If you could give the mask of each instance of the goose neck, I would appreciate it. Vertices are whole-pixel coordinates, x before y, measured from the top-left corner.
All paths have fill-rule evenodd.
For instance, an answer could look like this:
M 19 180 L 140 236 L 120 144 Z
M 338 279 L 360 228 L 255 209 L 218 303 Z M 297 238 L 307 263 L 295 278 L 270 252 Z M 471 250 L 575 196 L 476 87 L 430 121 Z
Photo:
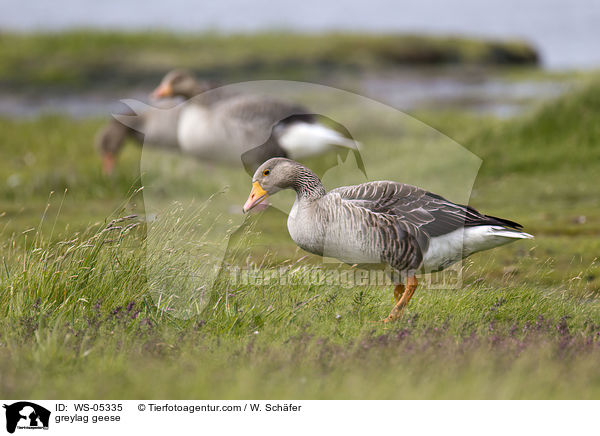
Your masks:
M 311 171 L 306 168 L 300 167 L 298 172 L 292 183 L 292 188 L 296 193 L 299 200 L 315 200 L 322 197 L 327 193 L 320 179 Z

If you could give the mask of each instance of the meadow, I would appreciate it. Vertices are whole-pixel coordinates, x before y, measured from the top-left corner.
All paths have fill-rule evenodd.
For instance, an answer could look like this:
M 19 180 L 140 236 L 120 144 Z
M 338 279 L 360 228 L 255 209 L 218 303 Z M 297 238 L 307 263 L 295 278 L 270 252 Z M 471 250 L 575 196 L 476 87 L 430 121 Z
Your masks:
M 286 265 L 286 283 L 239 283 L 224 273 L 203 305 L 188 319 L 176 316 L 149 295 L 147 235 L 139 147 L 127 146 L 112 177 L 103 176 L 91 140 L 104 118 L 76 119 L 51 114 L 28 119 L 0 119 L 3 158 L 0 163 L 0 396 L 7 398 L 304 398 L 308 399 L 477 398 L 491 399 L 558 398 L 600 398 L 600 277 L 598 263 L 600 224 L 600 146 L 600 83 L 589 78 L 574 90 L 523 115 L 505 120 L 459 111 L 422 111 L 410 114 L 480 157 L 483 161 L 471 193 L 471 205 L 487 213 L 516 220 L 537 238 L 474 255 L 464 263 L 462 288 L 447 290 L 419 288 L 402 320 L 392 326 L 379 323 L 392 306 L 391 289 L 377 286 L 335 286 L 301 280 L 304 273 L 320 267 L 318 259 L 299 250 L 288 237 L 283 214 L 271 211 L 246 217 L 253 232 L 241 236 L 244 253 L 230 257 L 254 265 Z M 393 173 L 384 160 L 398 145 L 367 129 L 362 142 L 381 151 L 382 159 L 370 161 L 369 170 Z M 237 195 L 246 196 L 250 188 L 249 176 L 187 162 L 193 173 L 216 179 L 234 177 L 240 180 Z M 200 190 L 207 183 L 187 177 L 172 186 Z M 424 138 L 409 130 L 402 142 L 418 144 Z M 399 167 L 397 180 L 404 181 Z

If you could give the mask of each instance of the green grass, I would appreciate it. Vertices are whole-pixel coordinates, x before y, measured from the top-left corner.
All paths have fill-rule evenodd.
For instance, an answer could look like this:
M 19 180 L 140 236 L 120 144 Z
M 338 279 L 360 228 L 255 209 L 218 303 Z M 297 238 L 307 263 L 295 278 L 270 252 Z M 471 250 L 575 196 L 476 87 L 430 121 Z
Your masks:
M 224 278 L 203 310 L 187 321 L 159 312 L 145 291 L 143 254 L 139 249 L 138 227 L 125 230 L 91 232 L 50 248 L 42 243 L 21 255 L 6 251 L 16 263 L 6 268 L 3 274 L 9 285 L 2 299 L 2 342 L 0 388 L 7 397 L 67 397 L 288 398 L 545 398 L 549 397 L 598 398 L 600 384 L 596 369 L 599 356 L 600 302 L 573 298 L 568 291 L 547 290 L 532 280 L 527 286 L 514 286 L 509 279 L 497 289 L 486 283 L 471 284 L 458 291 L 419 291 L 405 319 L 389 329 L 376 322 L 390 307 L 390 293 L 381 287 L 341 289 L 325 285 L 306 286 L 294 280 L 294 268 L 287 275 L 291 283 L 283 288 L 277 285 L 239 286 Z M 481 268 L 469 273 L 479 277 Z
M 248 232 L 239 235 L 226 261 L 246 265 L 287 266 L 282 275 L 288 283 L 239 284 L 226 272 L 186 320 L 173 315 L 174 302 L 153 300 L 147 267 L 146 222 L 133 218 L 110 220 L 133 213 L 143 214 L 142 197 L 133 191 L 139 186 L 139 149 L 127 147 L 114 178 L 102 177 L 97 156 L 91 152 L 91 139 L 102 120 L 75 121 L 55 116 L 24 121 L 0 120 L 6 159 L 0 160 L 0 227 L 3 237 L 0 249 L 0 394 L 4 397 L 159 398 L 600 398 L 600 276 L 598 268 L 600 221 L 600 190 L 598 186 L 600 85 L 592 84 L 519 119 L 500 121 L 459 114 L 420 113 L 418 117 L 459 142 L 484 159 L 473 190 L 472 205 L 486 212 L 520 221 L 536 238 L 472 256 L 465 265 L 461 290 L 418 289 L 402 321 L 390 327 L 374 322 L 386 316 L 392 305 L 391 289 L 377 286 L 337 286 L 324 283 L 304 283 L 301 274 L 319 269 L 319 260 L 300 251 L 288 238 L 283 215 L 275 211 L 252 216 Z M 175 176 L 169 189 L 209 190 L 230 179 L 234 194 L 243 197 L 249 189 L 248 177 L 233 170 L 212 169 L 187 161 L 188 171 L 207 171 L 211 183 Z M 378 131 L 370 131 L 365 119 L 366 146 L 382 151 L 368 162 L 370 170 L 388 171 L 385 151 L 421 143 L 424 137 L 416 126 L 394 144 Z M 403 167 L 397 179 L 408 173 Z M 157 153 L 161 161 L 171 159 Z
M 527 43 L 520 41 L 490 41 L 460 37 L 439 37 L 408 35 L 376 35 L 339 33 L 306 35 L 290 33 L 273 33 L 225 35 L 213 34 L 119 33 L 82 31 L 53 34 L 2 34 L 0 41 L 0 88 L 30 92 L 36 89 L 62 91 L 77 88 L 86 90 L 118 86 L 154 86 L 166 72 L 174 67 L 191 69 L 203 77 L 222 80 L 281 79 L 307 80 L 328 71 L 351 71 L 407 65 L 436 65 L 445 64 L 476 65 L 536 65 L 538 60 L 537 52 Z

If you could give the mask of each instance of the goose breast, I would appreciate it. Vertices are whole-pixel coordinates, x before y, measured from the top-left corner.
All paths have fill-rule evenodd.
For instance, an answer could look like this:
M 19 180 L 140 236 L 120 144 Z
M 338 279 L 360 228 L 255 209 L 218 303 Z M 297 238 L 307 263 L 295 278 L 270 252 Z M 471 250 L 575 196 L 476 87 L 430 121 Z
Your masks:
M 370 221 L 367 216 L 369 212 L 365 210 L 360 210 L 345 202 L 339 195 L 331 194 L 324 197 L 318 201 L 312 202 L 296 201 L 288 218 L 288 230 L 295 243 L 305 250 L 318 255 L 335 258 L 349 264 L 363 264 L 378 265 L 382 264 L 382 236 L 374 221 Z

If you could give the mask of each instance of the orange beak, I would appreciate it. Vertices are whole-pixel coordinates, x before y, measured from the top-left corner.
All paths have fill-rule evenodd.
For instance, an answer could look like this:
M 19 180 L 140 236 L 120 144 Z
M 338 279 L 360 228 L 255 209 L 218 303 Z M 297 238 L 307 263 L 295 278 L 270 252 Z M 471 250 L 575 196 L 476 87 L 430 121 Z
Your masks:
M 103 174 L 108 175 L 112 174 L 115 165 L 116 159 L 115 155 L 114 154 L 110 152 L 105 152 L 102 158 L 103 160 Z
M 163 83 L 165 84 L 161 84 L 152 92 L 151 96 L 156 99 L 158 99 L 172 96 L 173 94 L 173 90 L 170 84 L 168 83 Z
M 261 186 L 258 182 L 253 182 L 252 189 L 248 198 L 248 199 L 244 205 L 243 208 L 244 213 L 248 212 L 251 209 L 260 203 L 269 196 L 267 193 Z

